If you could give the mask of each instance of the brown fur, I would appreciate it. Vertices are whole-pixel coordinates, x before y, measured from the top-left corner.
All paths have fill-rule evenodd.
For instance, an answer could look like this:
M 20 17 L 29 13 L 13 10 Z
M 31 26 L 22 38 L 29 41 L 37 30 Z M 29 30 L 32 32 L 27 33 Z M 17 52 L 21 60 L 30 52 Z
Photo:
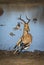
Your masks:
M 32 41 L 32 35 L 29 33 L 28 33 L 30 29 L 29 26 L 29 20 L 27 23 L 22 19 L 20 18 L 22 17 L 18 18 L 22 21 L 24 25 L 23 34 L 22 36 L 17 43 L 17 45 L 19 45 L 21 41 L 25 44 L 29 44 L 29 46 Z

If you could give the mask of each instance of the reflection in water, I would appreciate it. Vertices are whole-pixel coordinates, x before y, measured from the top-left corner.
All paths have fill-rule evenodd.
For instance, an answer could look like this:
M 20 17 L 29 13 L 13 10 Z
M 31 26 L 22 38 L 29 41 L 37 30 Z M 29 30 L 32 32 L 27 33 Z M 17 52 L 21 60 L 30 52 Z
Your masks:
M 4 24 L 0 24 L 0 26 L 6 26 Z
M 19 30 L 20 28 L 20 24 L 19 22 L 16 26 L 16 27 L 13 28 L 13 30 Z
M 33 18 L 34 23 L 36 23 L 37 22 L 37 18 Z
M 13 37 L 14 36 L 16 35 L 12 32 L 10 32 L 9 35 Z

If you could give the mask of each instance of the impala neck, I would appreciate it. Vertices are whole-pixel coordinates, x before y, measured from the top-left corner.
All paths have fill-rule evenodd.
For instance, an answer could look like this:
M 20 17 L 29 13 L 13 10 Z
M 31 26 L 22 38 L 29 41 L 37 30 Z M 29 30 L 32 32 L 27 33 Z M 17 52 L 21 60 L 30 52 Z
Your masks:
M 23 34 L 23 35 L 27 35 L 28 33 L 28 31 L 24 31 Z

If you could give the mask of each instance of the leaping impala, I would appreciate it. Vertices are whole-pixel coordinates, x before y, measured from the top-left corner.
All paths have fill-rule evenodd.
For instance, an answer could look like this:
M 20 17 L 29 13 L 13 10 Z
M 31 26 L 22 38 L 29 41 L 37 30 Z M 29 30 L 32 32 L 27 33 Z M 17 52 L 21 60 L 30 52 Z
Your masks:
M 24 29 L 23 29 L 23 34 L 21 37 L 18 41 L 15 47 L 13 48 L 16 49 L 14 53 L 14 55 L 18 51 L 20 50 L 20 53 L 22 50 L 27 49 L 30 45 L 32 43 L 32 35 L 29 33 L 30 28 L 29 28 L 29 22 L 30 22 L 30 19 L 26 16 L 26 19 L 29 21 L 27 23 L 21 18 L 21 16 L 19 17 L 18 20 L 21 20 L 24 26 Z M 18 48 L 17 47 L 18 47 Z M 17 48 L 17 49 L 16 48 Z

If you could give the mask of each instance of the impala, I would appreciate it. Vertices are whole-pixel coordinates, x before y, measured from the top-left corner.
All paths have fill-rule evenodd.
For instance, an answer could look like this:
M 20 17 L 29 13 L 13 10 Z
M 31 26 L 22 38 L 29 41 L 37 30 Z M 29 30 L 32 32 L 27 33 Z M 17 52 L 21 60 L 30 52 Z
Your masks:
M 15 47 L 14 48 L 14 49 L 18 46 L 17 50 L 15 50 L 14 55 L 17 51 L 21 50 L 20 51 L 20 52 L 25 49 L 29 48 L 29 47 L 32 42 L 32 35 L 28 32 L 30 31 L 29 24 L 30 20 L 26 15 L 26 20 L 27 18 L 28 22 L 24 21 L 21 17 L 21 16 L 17 19 L 20 20 L 21 20 L 24 26 L 23 33 L 19 40 L 18 41 Z M 19 50 L 18 49 L 19 47 Z

